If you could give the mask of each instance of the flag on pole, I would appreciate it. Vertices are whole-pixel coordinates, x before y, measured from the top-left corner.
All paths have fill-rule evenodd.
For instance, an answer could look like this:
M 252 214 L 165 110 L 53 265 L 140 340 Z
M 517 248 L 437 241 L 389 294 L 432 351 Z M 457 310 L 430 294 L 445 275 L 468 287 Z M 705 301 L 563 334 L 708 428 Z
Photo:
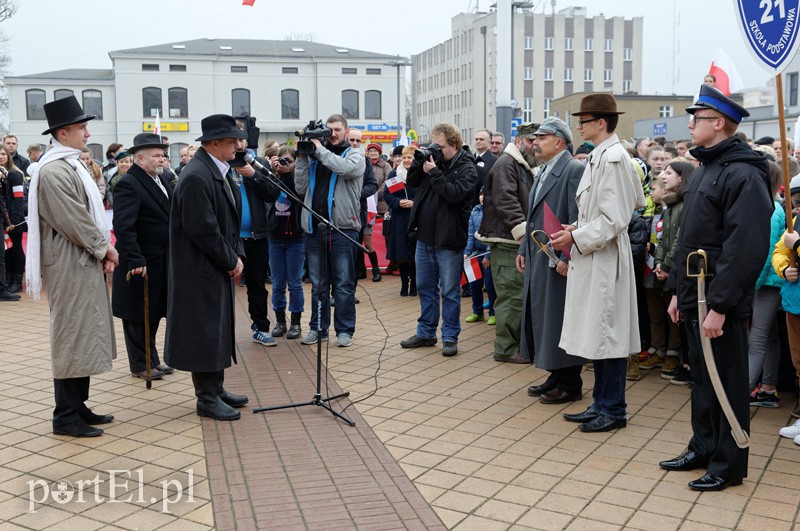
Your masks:
M 655 269 L 654 256 L 648 252 L 646 255 L 646 259 L 645 263 L 644 274 L 645 278 L 649 277 L 650 275 Z
M 478 257 L 472 257 L 464 260 L 464 271 L 466 278 L 467 282 L 471 283 L 482 278 L 482 272 L 480 266 Z
M 155 122 L 154 124 L 153 133 L 159 135 L 160 138 L 161 136 L 161 127 L 159 114 L 159 110 L 157 108 L 156 111 Z
M 7 250 L 13 247 L 13 244 L 8 234 L 4 234 L 4 250 Z
M 716 78 L 715 87 L 727 96 L 744 88 L 743 81 L 730 57 L 726 54 L 722 48 L 717 48 L 708 73 L 712 75 Z
M 399 176 L 394 177 L 386 180 L 385 183 L 390 193 L 393 193 L 405 189 L 405 180 Z
M 374 221 L 377 216 L 377 192 L 367 198 L 367 225 L 369 226 L 373 225 Z
M 242 3 L 242 5 L 253 6 L 255 2 L 255 0 L 243 0 Z

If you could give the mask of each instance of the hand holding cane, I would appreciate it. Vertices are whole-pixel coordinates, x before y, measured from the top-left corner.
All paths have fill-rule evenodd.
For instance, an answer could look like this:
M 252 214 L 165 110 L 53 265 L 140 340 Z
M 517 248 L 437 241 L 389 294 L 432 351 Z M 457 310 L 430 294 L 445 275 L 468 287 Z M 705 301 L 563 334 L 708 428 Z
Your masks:
M 145 270 L 141 274 L 143 280 L 144 302 L 144 323 L 145 333 L 146 375 L 146 389 L 152 389 L 151 370 L 151 357 L 150 335 L 149 312 L 149 295 L 148 278 Z M 130 270 L 125 277 L 129 283 L 134 273 Z

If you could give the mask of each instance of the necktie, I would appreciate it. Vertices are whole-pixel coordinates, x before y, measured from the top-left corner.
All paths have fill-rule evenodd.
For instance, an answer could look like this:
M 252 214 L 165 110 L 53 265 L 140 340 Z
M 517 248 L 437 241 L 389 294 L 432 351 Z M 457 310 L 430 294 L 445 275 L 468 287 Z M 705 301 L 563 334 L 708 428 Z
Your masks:
M 544 170 L 540 173 L 534 197 L 534 201 L 538 201 L 539 195 L 543 184 L 549 172 L 549 167 L 545 166 Z

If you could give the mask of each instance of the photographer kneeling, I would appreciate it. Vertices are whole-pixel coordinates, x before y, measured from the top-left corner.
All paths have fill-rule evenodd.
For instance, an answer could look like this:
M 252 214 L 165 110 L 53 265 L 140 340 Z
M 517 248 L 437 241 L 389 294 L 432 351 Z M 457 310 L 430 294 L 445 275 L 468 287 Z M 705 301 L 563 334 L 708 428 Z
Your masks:
M 295 170 L 295 187 L 298 193 L 304 196 L 304 203 L 350 237 L 357 240 L 360 227 L 360 200 L 365 163 L 365 156 L 359 150 L 351 149 L 347 141 L 348 129 L 346 120 L 342 115 L 334 114 L 327 119 L 326 126 L 331 130 L 324 146 L 317 137 L 309 137 L 315 148 L 312 155 L 302 154 L 299 149 Z M 305 344 L 314 344 L 327 336 L 330 323 L 330 299 L 327 286 L 332 285 L 335 304 L 334 326 L 339 347 L 351 346 L 356 323 L 354 254 L 351 243 L 335 230 L 330 232 L 330 245 L 320 237 L 316 220 L 307 212 L 302 212 L 301 224 L 305 234 L 305 245 L 312 287 L 310 331 L 301 341 Z M 319 283 L 323 284 L 322 316 L 318 315 L 317 301 Z M 323 251 L 328 268 L 320 273 L 319 267 Z M 321 319 L 321 338 L 317 331 L 317 319 Z
M 421 312 L 415 335 L 401 342 L 402 348 L 414 348 L 435 345 L 441 304 L 443 356 L 454 356 L 458 353 L 457 344 L 460 327 L 461 300 L 459 287 L 463 268 L 463 252 L 467 242 L 467 231 L 472 198 L 478 179 L 474 157 L 463 144 L 461 136 L 455 125 L 441 122 L 431 129 L 432 145 L 415 153 L 415 160 L 408 172 L 407 185 L 411 188 L 418 187 L 409 225 L 409 239 L 416 233 L 416 247 L 415 252 L 417 289 L 420 300 Z

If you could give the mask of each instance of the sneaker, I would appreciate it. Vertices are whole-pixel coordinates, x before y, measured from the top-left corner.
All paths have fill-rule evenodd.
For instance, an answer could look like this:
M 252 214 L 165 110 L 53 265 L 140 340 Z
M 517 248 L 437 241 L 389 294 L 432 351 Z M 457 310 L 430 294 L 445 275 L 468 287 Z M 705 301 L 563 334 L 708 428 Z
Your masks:
M 780 407 L 780 400 L 777 391 L 771 393 L 764 391 L 758 386 L 750 395 L 750 406 L 760 407 L 775 408 Z
M 656 353 L 648 354 L 647 358 L 643 361 L 640 361 L 639 366 L 640 370 L 650 370 L 654 368 L 661 367 L 664 365 L 664 359 Z
M 679 358 L 676 356 L 669 356 L 669 355 L 665 357 L 661 370 L 662 373 L 669 373 L 677 369 L 679 365 Z
M 252 337 L 252 341 L 268 347 L 273 346 L 277 346 L 277 341 L 267 333 L 259 330 L 255 330 Z
M 337 347 L 350 347 L 352 344 L 352 339 L 350 335 L 346 333 L 341 333 L 337 335 Z
M 798 436 L 793 439 L 795 440 L 793 440 L 795 444 L 800 445 L 800 435 L 798 435 Z
M 484 318 L 482 314 L 480 315 L 474 313 L 472 314 L 466 318 L 466 323 L 474 323 L 479 321 L 483 321 Z
M 632 354 L 628 356 L 627 365 L 626 380 L 631 381 L 638 381 L 641 377 L 639 366 L 639 361 L 638 354 Z
M 645 361 L 649 356 L 650 355 L 649 352 L 645 351 L 641 351 L 639 354 L 639 358 L 640 362 L 643 361 Z
M 676 367 L 676 368 L 670 371 L 666 372 L 664 372 L 662 368 L 661 377 L 661 378 L 667 380 L 671 380 L 677 375 L 679 367 Z
M 309 345 L 313 345 L 317 343 L 319 339 L 318 334 L 316 330 L 311 330 L 301 341 L 302 344 Z M 323 342 L 327 337 L 322 337 Z
M 779 434 L 782 437 L 795 439 L 794 438 L 800 436 L 800 419 L 793 424 L 794 425 L 784 427 L 780 429 Z
M 490 315 L 487 321 L 487 325 L 491 326 L 495 326 L 496 324 L 496 318 L 493 314 L 491 317 Z
M 432 338 L 421 338 L 415 334 L 409 338 L 401 341 L 400 344 L 402 348 L 409 348 L 430 347 L 436 345 L 437 341 L 436 337 Z
M 690 383 L 691 379 L 691 375 L 690 370 L 685 367 L 680 367 L 676 369 L 674 377 L 670 379 L 670 384 L 681 385 L 686 385 Z
M 458 354 L 457 342 L 453 341 L 444 341 L 443 344 L 442 355 L 446 357 L 450 357 L 455 356 Z

